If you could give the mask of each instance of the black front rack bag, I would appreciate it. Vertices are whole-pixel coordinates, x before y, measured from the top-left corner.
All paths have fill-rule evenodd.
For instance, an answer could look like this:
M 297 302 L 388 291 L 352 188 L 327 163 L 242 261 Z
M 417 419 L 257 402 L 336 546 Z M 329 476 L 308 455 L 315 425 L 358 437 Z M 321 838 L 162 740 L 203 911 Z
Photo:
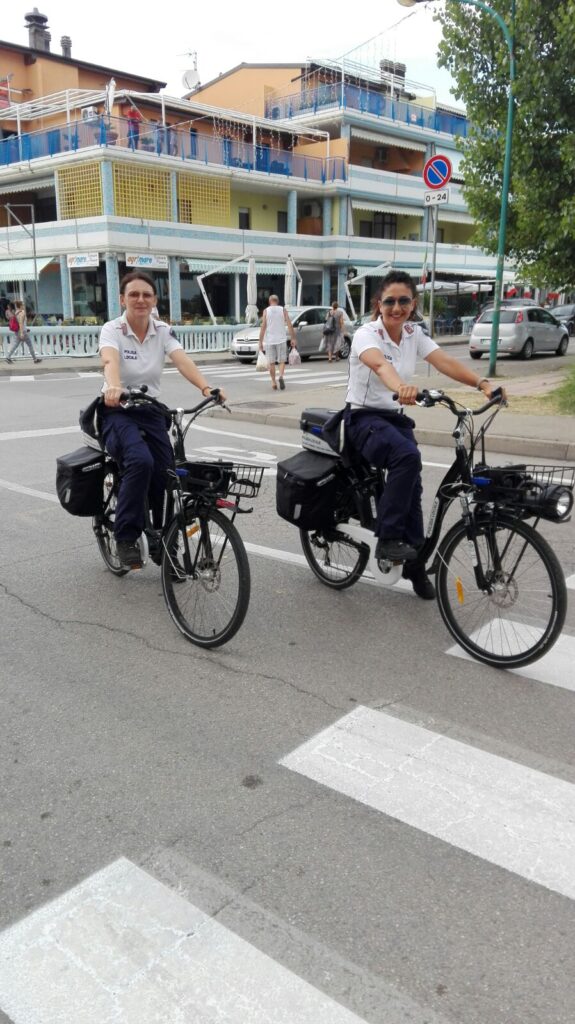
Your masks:
M 103 513 L 103 486 L 105 474 L 105 453 L 90 447 L 84 446 L 70 453 L 57 458 L 56 488 L 60 503 L 67 512 L 74 516 L 91 517 Z

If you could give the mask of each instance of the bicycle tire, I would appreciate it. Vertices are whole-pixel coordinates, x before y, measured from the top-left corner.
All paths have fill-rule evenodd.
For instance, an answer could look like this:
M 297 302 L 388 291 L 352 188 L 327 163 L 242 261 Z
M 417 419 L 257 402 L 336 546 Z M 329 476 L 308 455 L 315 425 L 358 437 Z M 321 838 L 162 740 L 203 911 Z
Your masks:
M 560 563 L 547 541 L 529 524 L 499 514 L 492 522 L 478 525 L 476 535 L 483 571 L 495 587 L 490 594 L 478 590 L 473 563 L 475 556 L 464 522 L 456 523 L 445 536 L 439 548 L 436 584 L 438 606 L 446 626 L 461 647 L 479 661 L 498 668 L 521 668 L 542 657 L 555 643 L 564 624 L 567 605 L 566 585 Z M 492 556 L 494 542 L 503 560 L 500 571 L 494 568 Z
M 117 554 L 116 545 L 113 529 L 118 490 L 118 478 L 115 472 L 111 471 L 106 474 L 103 482 L 104 496 L 104 511 L 102 515 L 95 516 L 92 521 L 92 525 L 100 553 L 109 571 L 119 577 L 127 574 L 130 570 L 120 562 Z
M 186 528 L 193 570 L 191 575 L 186 574 L 183 558 L 183 538 L 180 524 L 176 518 L 170 525 L 163 542 L 161 573 L 163 592 L 170 615 L 180 631 L 190 642 L 205 648 L 217 647 L 229 641 L 241 627 L 249 606 L 251 584 L 249 562 L 242 539 L 235 525 L 221 512 L 211 508 L 195 513 L 187 513 Z
M 300 537 L 304 555 L 313 573 L 327 587 L 338 590 L 346 589 L 354 585 L 364 572 L 369 558 L 369 552 L 363 547 L 350 540 L 346 542 L 342 535 L 333 531 L 326 532 L 300 530 Z

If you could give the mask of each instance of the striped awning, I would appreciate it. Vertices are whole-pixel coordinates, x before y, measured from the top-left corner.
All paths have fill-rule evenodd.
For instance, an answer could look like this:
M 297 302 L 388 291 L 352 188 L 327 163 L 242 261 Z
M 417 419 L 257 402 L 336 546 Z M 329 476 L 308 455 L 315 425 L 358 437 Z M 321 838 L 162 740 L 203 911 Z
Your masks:
M 55 188 L 55 182 L 54 178 L 37 179 L 32 177 L 25 180 L 9 183 L 4 183 L 0 184 L 0 194 L 5 195 L 24 192 L 33 192 L 40 190 L 51 188 Z
M 354 209 L 372 212 L 381 212 L 416 217 L 423 217 L 424 213 L 423 208 L 418 206 L 406 206 L 396 203 L 369 201 L 360 199 L 352 199 L 352 205 Z
M 352 128 L 351 131 L 352 137 L 367 141 L 380 146 L 393 146 L 419 152 L 425 152 L 426 148 L 425 144 L 407 138 L 394 136 L 387 134 Z
M 474 221 L 472 216 L 466 212 L 462 211 L 456 211 L 443 207 L 439 207 L 438 212 L 439 221 L 442 222 L 467 224 L 468 225 L 473 225 Z
M 223 274 L 248 274 L 248 261 L 232 264 L 221 261 L 197 260 L 183 260 L 188 264 L 189 272 L 194 273 L 203 274 L 212 271 Z M 285 276 L 286 272 L 286 262 L 282 263 L 256 263 L 256 273 L 261 275 L 274 276 Z
M 37 275 L 34 274 L 34 259 L 4 260 L 0 260 L 0 281 L 7 282 L 32 281 L 39 278 L 40 273 L 46 266 L 52 262 L 52 257 L 46 258 L 37 258 L 36 263 Z

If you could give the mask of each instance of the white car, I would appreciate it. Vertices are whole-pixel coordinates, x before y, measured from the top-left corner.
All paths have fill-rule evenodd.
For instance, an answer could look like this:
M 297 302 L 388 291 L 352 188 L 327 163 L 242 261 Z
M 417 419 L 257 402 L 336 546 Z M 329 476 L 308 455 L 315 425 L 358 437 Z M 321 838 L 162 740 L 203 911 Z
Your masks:
M 331 309 L 327 306 L 307 306 L 305 307 L 287 307 L 287 311 L 296 333 L 298 351 L 303 361 L 307 360 L 313 355 L 322 355 L 319 350 L 326 318 Z M 230 345 L 230 353 L 242 363 L 252 363 L 256 360 L 258 351 L 260 326 L 245 326 L 234 336 Z M 348 357 L 354 332 L 356 327 L 344 312 L 344 340 L 339 354 L 343 359 Z
M 506 353 L 517 358 L 530 359 L 535 353 L 546 352 L 563 356 L 567 351 L 569 343 L 568 328 L 560 322 L 547 310 L 535 305 L 519 305 L 501 308 L 497 352 Z M 481 313 L 472 329 L 469 345 L 469 353 L 472 359 L 480 359 L 482 354 L 490 352 L 491 335 L 493 319 L 493 309 L 489 308 Z

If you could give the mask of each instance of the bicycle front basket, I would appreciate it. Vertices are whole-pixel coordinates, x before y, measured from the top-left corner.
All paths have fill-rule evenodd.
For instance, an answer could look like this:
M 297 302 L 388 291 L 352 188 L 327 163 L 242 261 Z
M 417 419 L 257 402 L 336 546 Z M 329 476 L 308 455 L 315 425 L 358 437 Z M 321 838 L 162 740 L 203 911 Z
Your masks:
M 490 502 L 520 510 L 528 517 L 535 516 L 557 522 L 565 521 L 569 517 L 573 504 L 573 490 L 575 482 L 575 468 L 567 467 L 524 465 L 513 465 L 502 467 L 491 467 L 479 466 L 475 468 L 472 480 L 475 486 L 475 497 L 477 501 Z
M 176 471 L 181 483 L 182 490 L 186 493 L 196 494 L 201 493 L 206 493 L 222 496 L 227 496 L 230 481 L 232 477 L 232 463 L 228 462 L 187 461 L 178 465 Z

